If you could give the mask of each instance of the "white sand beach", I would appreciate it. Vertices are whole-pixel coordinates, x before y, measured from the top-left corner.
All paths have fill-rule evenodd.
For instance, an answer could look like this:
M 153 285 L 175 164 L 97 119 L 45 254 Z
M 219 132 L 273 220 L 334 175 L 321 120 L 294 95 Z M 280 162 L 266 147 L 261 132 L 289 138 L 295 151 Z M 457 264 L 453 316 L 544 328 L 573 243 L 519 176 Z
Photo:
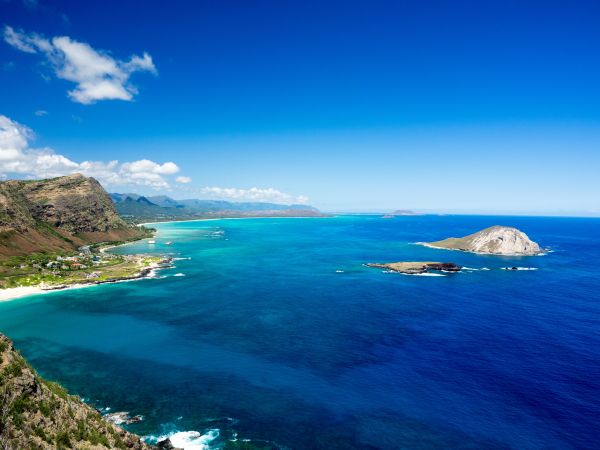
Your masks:
M 24 287 L 19 287 L 3 289 L 0 289 L 0 301 L 6 301 L 30 295 L 48 292 L 39 286 L 26 286 Z

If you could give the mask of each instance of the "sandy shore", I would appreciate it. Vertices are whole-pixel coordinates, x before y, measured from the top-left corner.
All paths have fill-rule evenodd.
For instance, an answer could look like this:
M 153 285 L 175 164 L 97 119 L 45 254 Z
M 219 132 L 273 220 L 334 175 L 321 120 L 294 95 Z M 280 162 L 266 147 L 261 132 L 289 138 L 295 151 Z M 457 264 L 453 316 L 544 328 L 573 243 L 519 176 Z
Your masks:
M 18 298 L 35 294 L 43 293 L 47 292 L 40 286 L 28 286 L 24 287 L 20 287 L 4 289 L 0 289 L 0 302 L 5 301 L 12 300 Z
M 19 298 L 32 295 L 45 294 L 51 292 L 68 289 L 78 289 L 97 285 L 119 283 L 155 277 L 157 270 L 173 267 L 160 262 L 157 262 L 143 268 L 136 274 L 120 279 L 115 279 L 99 281 L 93 281 L 63 285 L 47 285 L 29 286 L 0 289 L 0 302 L 13 300 Z

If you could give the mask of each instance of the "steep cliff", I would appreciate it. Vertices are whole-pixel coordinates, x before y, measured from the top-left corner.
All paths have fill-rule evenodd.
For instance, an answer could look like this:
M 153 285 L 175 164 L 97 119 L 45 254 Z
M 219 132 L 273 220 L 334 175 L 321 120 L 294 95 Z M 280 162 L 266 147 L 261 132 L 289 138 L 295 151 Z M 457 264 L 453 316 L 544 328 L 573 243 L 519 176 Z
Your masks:
M 149 450 L 151 447 L 142 442 L 139 437 L 129 433 L 119 427 L 104 420 L 98 412 L 84 403 L 77 397 L 69 395 L 61 386 L 41 379 L 16 350 L 9 339 L 0 334 L 0 448 L 4 450 L 38 449 L 42 450 L 61 449 L 88 449 L 92 450 L 113 449 Z
M 72 250 L 82 245 L 98 242 L 132 239 L 142 234 L 139 229 L 128 226 L 118 215 L 111 198 L 96 180 L 79 174 L 75 174 L 51 179 L 31 181 L 15 180 L 0 183 L 0 256 L 20 255 L 35 252 L 66 250 Z
M 493 226 L 461 238 L 449 238 L 439 241 L 427 243 L 428 246 L 439 248 L 452 249 L 485 254 L 526 256 L 542 254 L 542 251 L 537 243 L 533 241 L 523 232 L 513 227 L 497 226 Z

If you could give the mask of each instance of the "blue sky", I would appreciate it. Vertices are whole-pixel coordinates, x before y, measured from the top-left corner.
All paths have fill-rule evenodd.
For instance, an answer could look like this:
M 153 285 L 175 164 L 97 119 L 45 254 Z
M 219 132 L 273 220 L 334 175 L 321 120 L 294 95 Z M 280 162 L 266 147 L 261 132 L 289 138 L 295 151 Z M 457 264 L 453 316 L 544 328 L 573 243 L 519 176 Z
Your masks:
M 111 191 L 161 192 L 177 198 L 194 197 L 308 202 L 326 210 L 367 211 L 411 208 L 444 212 L 483 212 L 599 215 L 600 211 L 600 2 L 591 1 L 401 1 L 327 2 L 235 1 L 135 2 L 0 0 L 0 25 L 4 30 L 0 49 L 0 163 L 0 172 L 6 177 L 33 177 L 78 170 L 98 177 Z

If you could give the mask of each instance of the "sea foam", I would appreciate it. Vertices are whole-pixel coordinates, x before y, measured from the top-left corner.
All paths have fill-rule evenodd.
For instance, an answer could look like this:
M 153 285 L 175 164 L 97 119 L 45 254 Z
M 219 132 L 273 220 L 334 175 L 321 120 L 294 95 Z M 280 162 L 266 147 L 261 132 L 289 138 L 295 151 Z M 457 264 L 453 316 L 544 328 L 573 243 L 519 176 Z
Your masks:
M 435 273 L 426 272 L 422 273 L 412 274 L 405 273 L 401 273 L 402 275 L 411 276 L 418 276 L 437 277 L 445 277 L 446 275 L 438 273 Z
M 197 431 L 184 431 L 174 432 L 157 437 L 153 436 L 148 436 L 144 439 L 150 443 L 155 444 L 168 438 L 175 449 L 176 448 L 180 448 L 186 450 L 211 450 L 211 443 L 218 438 L 220 433 L 218 429 L 210 429 L 203 434 Z

